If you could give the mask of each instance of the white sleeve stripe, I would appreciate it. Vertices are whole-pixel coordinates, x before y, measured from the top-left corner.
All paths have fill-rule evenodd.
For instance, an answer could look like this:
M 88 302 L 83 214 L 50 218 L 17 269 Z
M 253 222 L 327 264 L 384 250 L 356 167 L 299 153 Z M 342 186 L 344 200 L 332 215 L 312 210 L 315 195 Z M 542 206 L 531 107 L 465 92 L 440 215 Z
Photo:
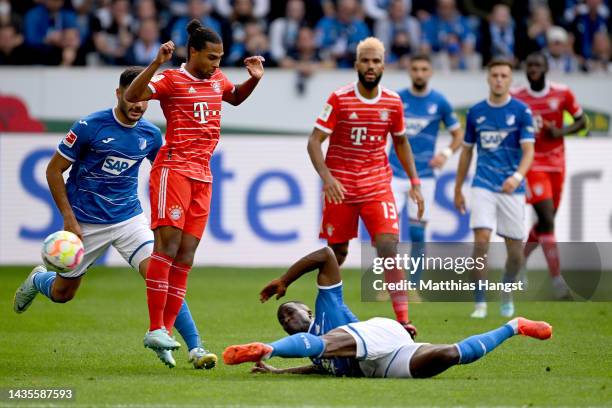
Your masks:
M 572 116 L 577 117 L 582 116 L 584 113 L 582 108 L 578 108 L 580 109 Z
M 325 127 L 317 123 L 315 123 L 314 127 L 324 132 L 325 133 L 329 134 L 333 133 L 332 130 Z
M 459 122 L 454 123 L 456 124 L 450 126 L 450 127 L 447 128 L 448 131 L 452 131 L 460 128 L 460 126 L 461 126 Z
M 406 133 L 406 129 L 404 128 L 402 131 L 398 132 L 392 133 L 393 136 L 402 136 Z
M 152 92 L 152 93 L 156 93 L 156 90 L 154 86 L 150 83 L 149 82 L 148 86 Z
M 474 145 L 474 143 L 470 143 L 465 141 L 463 141 L 463 145 L 470 147 Z
M 61 151 L 58 146 L 57 151 L 62 157 L 63 157 L 69 161 L 73 163 L 74 161 L 75 163 L 75 159 L 71 158 Z
M 535 143 L 535 139 L 533 138 L 529 138 L 525 139 L 521 139 L 520 141 L 521 145 L 523 143 Z

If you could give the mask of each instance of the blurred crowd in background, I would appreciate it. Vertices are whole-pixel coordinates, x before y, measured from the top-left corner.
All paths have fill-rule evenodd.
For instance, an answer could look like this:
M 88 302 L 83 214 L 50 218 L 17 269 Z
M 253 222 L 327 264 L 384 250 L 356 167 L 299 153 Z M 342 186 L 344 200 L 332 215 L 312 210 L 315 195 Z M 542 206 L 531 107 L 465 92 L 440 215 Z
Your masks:
M 154 59 L 161 43 L 172 39 L 177 47 L 173 63 L 179 65 L 186 58 L 187 23 L 194 18 L 216 31 L 223 39 L 225 54 L 223 66 L 241 66 L 245 56 L 260 55 L 266 57 L 266 66 L 296 69 L 306 76 L 318 69 L 352 67 L 357 42 L 372 34 L 382 40 L 386 47 L 387 68 L 404 68 L 413 52 L 429 52 L 437 70 L 478 70 L 494 57 L 504 57 L 513 61 L 518 67 L 530 52 L 541 50 L 548 58 L 551 71 L 567 73 L 580 72 L 612 72 L 610 36 L 610 0 L 510 0 L 502 1 L 480 0 L 0 0 L 0 65 L 63 65 L 68 66 L 147 65 Z

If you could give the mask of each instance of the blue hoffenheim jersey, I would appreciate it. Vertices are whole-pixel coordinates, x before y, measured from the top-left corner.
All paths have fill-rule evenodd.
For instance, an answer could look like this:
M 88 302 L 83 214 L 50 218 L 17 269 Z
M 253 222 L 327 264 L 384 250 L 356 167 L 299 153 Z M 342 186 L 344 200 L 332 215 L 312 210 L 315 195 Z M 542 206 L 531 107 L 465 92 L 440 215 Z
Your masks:
M 428 164 L 434 155 L 436 142 L 441 121 L 449 131 L 459 127 L 459 123 L 451 105 L 442 94 L 434 90 L 422 96 L 414 95 L 409 88 L 399 92 L 404 109 L 406 132 L 414 157 L 417 172 L 420 178 L 434 177 L 433 168 Z M 406 174 L 393 148 L 392 147 L 389 158 L 394 177 L 408 178 Z
M 140 119 L 133 127 L 120 123 L 115 117 L 113 109 L 108 109 L 90 115 L 76 122 L 59 145 L 58 152 L 73 163 L 66 184 L 67 194 L 77 220 L 84 223 L 105 224 L 114 224 L 128 219 L 143 212 L 137 194 L 139 166 L 144 158 L 153 161 L 162 143 L 161 132 L 156 126 L 144 119 Z
M 358 322 L 358 320 L 343 301 L 343 290 L 341 282 L 336 285 L 324 288 L 319 288 L 315 306 L 315 316 L 309 330 L 310 334 L 321 336 L 338 327 L 344 325 L 351 323 Z M 337 376 L 362 376 L 357 360 L 350 358 L 339 358 L 327 359 L 311 358 L 314 364 L 324 368 L 327 371 Z
M 510 98 L 508 102 L 500 106 L 494 106 L 485 100 L 471 107 L 467 115 L 466 123 L 465 144 L 470 145 L 477 144 L 477 163 L 476 172 L 472 186 L 479 187 L 495 192 L 500 192 L 504 181 L 516 171 L 522 156 L 521 143 L 528 142 L 535 143 L 532 114 L 527 105 L 516 99 Z M 521 183 L 514 193 L 524 193 L 525 189 L 524 183 Z

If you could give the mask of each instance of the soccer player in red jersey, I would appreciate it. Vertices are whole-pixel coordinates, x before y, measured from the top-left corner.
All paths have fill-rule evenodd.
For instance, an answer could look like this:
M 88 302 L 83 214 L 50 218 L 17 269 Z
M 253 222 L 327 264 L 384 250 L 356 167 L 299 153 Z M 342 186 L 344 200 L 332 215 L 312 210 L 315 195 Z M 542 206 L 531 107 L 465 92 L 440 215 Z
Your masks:
M 524 250 L 525 260 L 541 243 L 553 283 L 555 294 L 558 298 L 565 298 L 570 296 L 569 290 L 560 273 L 559 255 L 554 230 L 554 218 L 560 202 L 565 174 L 565 159 L 564 136 L 586 128 L 585 116 L 573 93 L 567 86 L 548 81 L 546 77 L 548 66 L 546 57 L 539 53 L 533 53 L 526 59 L 526 73 L 529 84 L 513 91 L 513 96 L 525 102 L 532 111 L 537 132 L 536 137 L 534 162 L 527 175 L 527 202 L 532 204 L 537 216 L 537 222 L 532 226 Z M 564 110 L 568 112 L 574 117 L 574 124 L 563 127 Z
M 188 24 L 188 59 L 179 69 L 170 69 L 154 75 L 161 65 L 170 60 L 175 47 L 171 41 L 162 45 L 155 60 L 136 78 L 126 92 L 125 97 L 132 102 L 153 99 L 159 100 L 167 122 L 165 144 L 160 150 L 152 167 L 150 180 L 151 226 L 154 232 L 154 248 L 146 275 L 150 327 L 144 339 L 145 346 L 150 348 L 173 350 L 181 345 L 169 336 L 186 291 L 187 277 L 192 265 L 195 252 L 204 231 L 208 217 L 212 187 L 212 176 L 209 163 L 220 136 L 220 120 L 222 100 L 236 106 L 242 103 L 252 92 L 263 75 L 263 58 L 258 56 L 247 58 L 244 62 L 250 78 L 242 84 L 234 86 L 219 68 L 223 52 L 222 40 L 215 32 L 202 26 L 196 19 Z M 210 352 L 210 367 L 214 366 L 217 357 Z
M 379 85 L 384 69 L 384 45 L 375 38 L 371 37 L 364 40 L 358 45 L 355 66 L 359 80 L 332 93 L 318 118 L 308 143 L 308 151 L 312 162 L 324 184 L 323 189 L 325 198 L 320 237 L 326 239 L 341 265 L 347 256 L 349 240 L 357 236 L 359 218 L 363 219 L 379 257 L 396 257 L 399 234 L 398 213 L 391 187 L 392 173 L 386 152 L 387 136 L 391 132 L 396 153 L 411 182 L 410 196 L 418 205 L 418 219 L 422 216 L 424 208 L 420 185 L 410 146 L 405 136 L 403 105 L 398 94 Z M 406 290 L 392 290 L 390 294 L 397 320 L 414 336 L 417 332 L 408 319 L 408 304 Z M 398 282 L 406 278 L 402 269 L 392 269 L 385 272 L 387 282 Z M 329 146 L 325 159 L 320 145 L 329 137 Z

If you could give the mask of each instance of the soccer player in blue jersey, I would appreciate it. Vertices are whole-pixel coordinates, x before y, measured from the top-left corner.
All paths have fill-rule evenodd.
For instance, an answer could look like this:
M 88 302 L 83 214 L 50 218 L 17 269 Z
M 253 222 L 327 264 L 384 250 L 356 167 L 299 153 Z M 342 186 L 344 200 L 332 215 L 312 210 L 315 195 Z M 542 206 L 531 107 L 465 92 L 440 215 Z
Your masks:
M 493 229 L 505 240 L 507 255 L 503 280 L 507 282 L 513 282 L 523 262 L 522 243 L 525 236 L 525 186 L 523 180 L 533 161 L 535 140 L 532 115 L 527 105 L 520 101 L 511 97 L 509 91 L 512 80 L 512 63 L 502 60 L 494 60 L 487 66 L 487 79 L 490 90 L 488 98 L 471 107 L 467 115 L 465 137 L 457 173 L 455 188 L 455 206 L 463 214 L 466 208 L 462 187 L 472 159 L 474 145 L 478 146 L 476 171 L 472 185 L 470 227 L 474 230 L 474 257 L 485 257 Z M 471 316 L 475 318 L 484 318 L 488 314 L 484 291 L 477 286 L 475 297 L 475 309 Z M 503 294 L 501 312 L 502 316 L 509 317 L 514 314 L 514 306 L 510 294 Z M 473 269 L 476 281 L 485 280 L 487 269 Z
M 324 373 L 339 376 L 358 376 L 386 378 L 424 378 L 434 376 L 455 365 L 472 363 L 491 351 L 512 336 L 519 334 L 545 340 L 552 336 L 552 328 L 547 322 L 537 322 L 519 317 L 492 331 L 467 338 L 455 344 L 438 344 L 416 343 L 396 320 L 377 317 L 360 322 L 343 301 L 343 290 L 339 267 L 334 252 L 327 246 L 304 257 L 291 266 L 285 274 L 269 283 L 259 295 L 263 303 L 276 294 L 277 299 L 284 296 L 289 285 L 307 272 L 318 270 L 317 282 L 318 290 L 314 314 L 308 306 L 298 301 L 290 301 L 279 306 L 277 314 L 278 321 L 289 336 L 268 344 L 254 343 L 230 346 L 225 349 L 223 356 L 225 364 L 258 363 L 251 371 L 258 372 L 307 374 Z M 278 370 L 262 361 L 272 357 L 296 358 L 310 357 L 312 364 L 304 366 Z
M 412 200 L 407 199 L 410 188 L 409 179 L 400 162 L 394 150 L 390 151 L 389 159 L 393 173 L 392 186 L 398 212 L 407 211 L 409 222 L 409 236 L 412 243 L 411 256 L 416 258 L 424 254 L 425 231 L 434 199 L 436 180 L 436 170 L 441 169 L 452 155 L 461 145 L 463 134 L 459 123 L 451 105 L 444 95 L 428 86 L 433 73 L 431 60 L 428 54 L 414 54 L 410 60 L 409 70 L 412 86 L 398 92 L 403 103 L 406 129 L 406 136 L 413 152 L 417 171 L 421 184 L 421 189 L 425 202 L 429 204 L 425 207 L 425 211 L 420 220 L 417 216 L 418 208 Z M 441 121 L 452 136 L 451 144 L 436 154 L 436 143 Z M 422 267 L 412 272 L 411 280 L 418 285 L 421 277 Z
M 139 168 L 144 158 L 153 161 L 162 143 L 160 129 L 142 117 L 147 108 L 147 102 L 129 103 L 123 97 L 124 91 L 143 69 L 136 67 L 126 68 L 120 77 L 119 86 L 116 90 L 117 104 L 114 108 L 96 112 L 76 122 L 60 143 L 47 168 L 47 181 L 56 204 L 64 219 L 64 229 L 78 235 L 83 241 L 85 252 L 82 263 L 71 272 L 61 274 L 48 270 L 43 266 L 36 266 L 17 291 L 14 300 L 14 310 L 18 313 L 25 312 L 39 292 L 55 303 L 69 302 L 76 294 L 83 276 L 91 265 L 112 245 L 130 265 L 144 277 L 153 245 L 153 234 L 143 213 L 137 194 Z M 212 368 L 215 362 L 203 347 L 196 327 L 187 304 L 183 304 L 175 325 L 190 350 L 189 358 L 196 368 Z M 170 351 L 156 350 L 158 356 L 168 367 L 174 367 L 176 363 Z M 69 178 L 65 183 L 62 174 L 71 167 Z

